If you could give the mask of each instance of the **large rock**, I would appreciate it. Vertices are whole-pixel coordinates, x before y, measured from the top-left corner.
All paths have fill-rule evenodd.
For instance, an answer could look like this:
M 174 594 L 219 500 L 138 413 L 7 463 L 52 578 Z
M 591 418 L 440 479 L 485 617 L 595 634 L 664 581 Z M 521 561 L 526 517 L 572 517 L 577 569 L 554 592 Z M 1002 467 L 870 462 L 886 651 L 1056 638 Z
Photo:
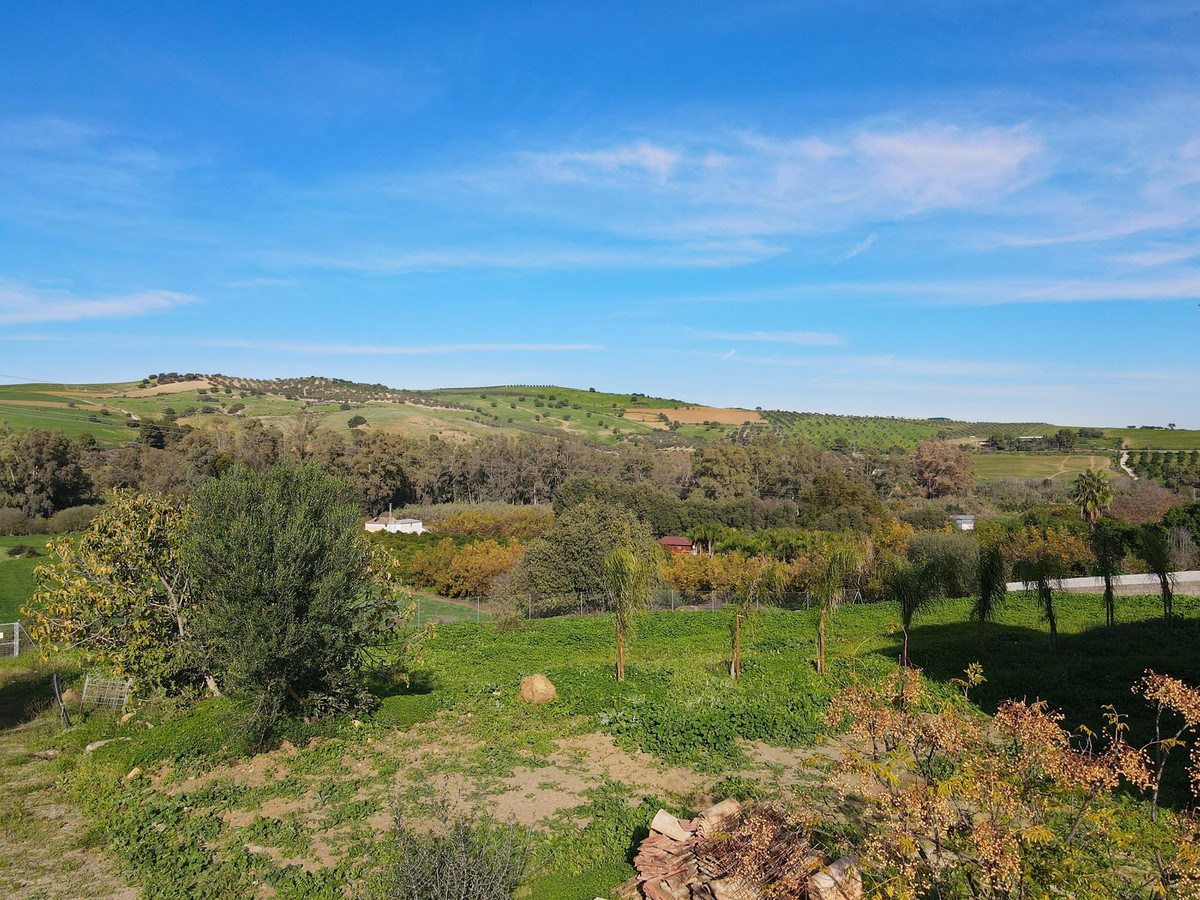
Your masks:
M 810 877 L 809 884 L 809 897 L 813 900 L 863 900 L 863 885 L 861 873 L 854 859 L 848 856 L 844 856 L 828 867 Z
M 520 683 L 519 696 L 521 700 L 531 703 L 538 704 L 551 702 L 557 698 L 557 692 L 551 681 L 542 673 L 523 677 Z
M 81 704 L 82 698 L 79 692 L 73 688 L 71 688 L 62 692 L 62 700 L 65 706 L 75 706 Z

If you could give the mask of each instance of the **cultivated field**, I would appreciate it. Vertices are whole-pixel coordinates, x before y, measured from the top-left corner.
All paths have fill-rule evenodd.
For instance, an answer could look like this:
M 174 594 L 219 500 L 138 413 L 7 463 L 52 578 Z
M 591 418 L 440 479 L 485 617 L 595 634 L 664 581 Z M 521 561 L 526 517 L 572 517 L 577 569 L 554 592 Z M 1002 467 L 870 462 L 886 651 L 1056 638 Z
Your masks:
M 1183 429 L 1168 430 L 1164 429 L 1106 429 L 1104 433 L 1115 441 L 1124 441 L 1126 446 L 1131 449 L 1186 450 L 1200 449 L 1200 431 Z
M 1006 478 L 1037 479 L 1070 479 L 1089 468 L 1101 470 L 1113 479 L 1120 474 L 1116 469 L 1112 457 L 1105 455 L 1080 453 L 1062 454 L 1044 453 L 992 452 L 973 454 L 972 459 L 977 477 L 983 479 Z
M 214 376 L 145 387 L 138 382 L 86 385 L 38 384 L 0 386 L 0 421 L 19 431 L 34 427 L 63 430 L 69 437 L 89 432 L 104 446 L 120 445 L 136 437 L 135 427 L 140 418 L 160 418 L 170 409 L 187 424 L 202 428 L 254 418 L 277 423 L 303 408 L 317 416 L 323 426 L 349 435 L 348 419 L 360 414 L 373 429 L 423 438 L 435 435 L 449 440 L 468 440 L 486 433 L 561 433 L 608 445 L 636 435 L 656 435 L 656 442 L 701 443 L 716 440 L 744 425 L 769 425 L 786 434 L 804 437 L 825 448 L 911 450 L 922 439 L 984 439 L 995 433 L 1053 435 L 1061 426 L 1034 422 L 1010 423 L 952 421 L 733 409 L 690 404 L 679 400 L 550 386 L 505 386 L 411 391 L 313 378 L 274 382 Z M 1078 439 L 1077 448 L 1114 450 L 1123 439 L 1132 449 L 1200 449 L 1200 430 L 1106 429 L 1104 438 Z M 663 417 L 680 425 L 670 436 Z

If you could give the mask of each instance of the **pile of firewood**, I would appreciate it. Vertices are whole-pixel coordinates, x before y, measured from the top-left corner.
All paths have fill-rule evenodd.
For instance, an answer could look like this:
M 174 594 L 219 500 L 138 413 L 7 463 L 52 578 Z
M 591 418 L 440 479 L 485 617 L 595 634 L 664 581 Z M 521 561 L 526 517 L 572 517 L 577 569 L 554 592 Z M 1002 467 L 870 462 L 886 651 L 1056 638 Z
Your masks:
M 802 828 L 776 807 L 767 805 L 746 812 L 737 800 L 727 799 L 689 819 L 680 819 L 660 809 L 650 824 L 650 835 L 642 841 L 633 862 L 638 875 L 621 890 L 624 897 L 648 900 L 849 900 L 862 900 L 862 879 L 852 859 L 845 857 L 830 865 L 826 857 L 808 843 Z

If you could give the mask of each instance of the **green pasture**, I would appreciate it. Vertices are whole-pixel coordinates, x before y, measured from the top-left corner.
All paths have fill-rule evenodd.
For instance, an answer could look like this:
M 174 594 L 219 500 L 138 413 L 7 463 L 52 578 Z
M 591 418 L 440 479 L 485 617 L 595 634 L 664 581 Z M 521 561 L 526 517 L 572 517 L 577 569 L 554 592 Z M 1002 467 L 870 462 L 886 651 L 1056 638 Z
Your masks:
M 1114 444 L 1118 441 L 1123 441 L 1126 447 L 1132 449 L 1181 450 L 1200 449 L 1200 430 L 1178 429 L 1171 430 L 1165 429 L 1111 428 L 1105 430 L 1105 434 L 1113 439 Z
M 1010 478 L 1029 479 L 1072 479 L 1088 468 L 1099 469 L 1113 479 L 1120 474 L 1115 468 L 1111 457 L 1103 454 L 1074 453 L 1068 454 L 1038 453 L 1016 452 L 983 452 L 972 455 L 976 477 L 983 479 Z
M 407 682 L 374 685 L 383 700 L 365 720 L 288 725 L 280 736 L 294 745 L 247 765 L 237 727 L 241 709 L 230 700 L 209 700 L 169 716 L 148 708 L 137 716 L 156 728 L 95 715 L 81 717 L 72 732 L 49 727 L 29 731 L 32 750 L 56 750 L 57 789 L 92 818 L 94 840 L 103 843 L 149 898 L 241 896 L 266 883 L 283 898 L 340 898 L 386 855 L 388 808 L 419 814 L 433 785 L 448 783 L 485 809 L 501 802 L 520 772 L 535 791 L 561 741 L 602 732 L 627 751 L 639 750 L 695 776 L 712 795 L 760 795 L 781 789 L 750 765 L 749 742 L 795 749 L 833 738 L 823 720 L 829 697 L 855 673 L 875 677 L 890 669 L 900 651 L 896 606 L 885 604 L 843 606 L 830 620 L 830 674 L 819 677 L 813 667 L 815 612 L 764 610 L 744 626 L 742 681 L 728 677 L 731 611 L 644 614 L 628 647 L 627 682 L 618 685 L 613 676 L 612 622 L 609 616 L 539 620 L 503 630 L 491 624 L 441 624 Z M 980 647 L 977 627 L 966 621 L 969 600 L 947 601 L 917 619 L 912 632 L 911 654 L 935 693 L 956 694 L 952 681 L 972 662 L 981 661 L 987 680 L 972 692 L 972 701 L 988 713 L 1004 698 L 1042 698 L 1064 713 L 1066 725 L 1100 728 L 1106 703 L 1129 715 L 1132 741 L 1146 739 L 1153 722 L 1129 687 L 1148 667 L 1200 684 L 1200 600 L 1176 598 L 1181 620 L 1166 627 L 1156 597 L 1118 598 L 1117 626 L 1106 628 L 1099 597 L 1058 596 L 1060 650 L 1052 651 L 1036 603 L 1021 593 L 1006 599 Z M 599 779 L 581 803 L 533 827 L 536 864 L 526 895 L 530 900 L 587 900 L 606 896 L 632 873 L 628 853 L 659 805 L 684 814 L 699 800 L 664 788 Z M 26 705 L 45 687 L 46 671 L 18 670 L 25 663 L 0 663 L 0 692 Z M 516 698 L 520 678 L 540 671 L 551 678 L 560 698 L 547 706 L 529 707 Z M 1167 804 L 1181 803 L 1182 758 L 1168 783 Z M 72 685 L 80 672 L 77 656 L 55 662 Z M 106 737 L 130 738 L 85 755 L 84 744 Z M 569 764 L 585 774 L 594 763 L 585 753 Z M 241 779 L 251 769 L 271 773 L 259 782 Z M 319 847 L 328 857 L 303 869 L 296 861 L 315 859 Z M 123 777 L 135 767 L 157 779 Z
M 20 619 L 20 608 L 34 592 L 33 570 L 47 561 L 45 546 L 54 536 L 32 535 L 28 536 L 0 536 L 0 622 L 6 623 Z M 21 546 L 34 547 L 39 555 L 31 558 L 18 558 L 12 555 L 14 549 Z

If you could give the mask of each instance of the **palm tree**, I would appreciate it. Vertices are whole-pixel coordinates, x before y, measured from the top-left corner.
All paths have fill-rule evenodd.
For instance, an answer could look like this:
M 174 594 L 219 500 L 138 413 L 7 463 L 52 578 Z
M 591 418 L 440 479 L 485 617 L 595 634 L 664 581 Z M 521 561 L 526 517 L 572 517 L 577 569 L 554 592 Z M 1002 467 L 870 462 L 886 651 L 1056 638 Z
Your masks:
M 1113 497 L 1111 484 L 1108 478 L 1103 472 L 1089 468 L 1079 474 L 1074 483 L 1071 499 L 1080 509 L 1082 518 L 1090 525 L 1094 525 L 1101 514 L 1112 503 Z
M 655 586 L 656 572 L 651 560 L 639 557 L 628 549 L 619 547 L 608 553 L 603 562 L 603 572 L 614 613 L 614 625 L 616 640 L 616 677 L 619 683 L 625 680 L 625 640 L 634 634 L 636 613 L 647 605 Z
M 885 575 L 885 587 L 900 607 L 903 642 L 901 665 L 906 668 L 911 666 L 909 654 L 909 636 L 913 619 L 916 614 L 943 595 L 946 576 L 944 557 L 935 556 L 919 562 L 900 561 Z
M 724 527 L 716 523 L 708 522 L 694 525 L 688 532 L 689 538 L 702 546 L 709 557 L 713 556 L 714 544 L 722 538 L 725 532 Z
M 1096 570 L 1104 582 L 1104 597 L 1106 625 L 1112 627 L 1115 623 L 1115 612 L 1113 578 L 1120 573 L 1120 566 L 1126 552 L 1127 537 L 1124 529 L 1116 520 L 1104 519 L 1094 525 L 1090 538 L 1090 544 L 1096 563 Z
M 985 622 L 993 618 L 998 607 L 1006 595 L 1006 564 L 999 546 L 992 546 L 982 549 L 979 555 L 977 567 L 977 593 L 970 617 L 978 621 L 980 649 L 984 648 L 984 634 Z
M 868 563 L 869 548 L 861 542 L 845 542 L 833 547 L 828 557 L 818 593 L 819 610 L 818 617 L 817 650 L 817 671 L 821 674 L 825 673 L 826 625 L 827 617 L 844 601 L 847 580 L 853 575 L 861 573 Z
M 1166 528 L 1157 524 L 1144 526 L 1141 530 L 1138 541 L 1138 554 L 1146 563 L 1151 572 L 1158 577 L 1163 604 L 1163 619 L 1169 624 L 1173 613 L 1173 557 L 1170 539 Z
M 1014 573 L 1023 583 L 1026 590 L 1035 590 L 1038 602 L 1049 625 L 1051 649 L 1058 650 L 1057 625 L 1053 604 L 1053 591 L 1065 573 L 1065 567 L 1060 557 L 1042 551 L 1033 559 L 1018 560 L 1014 565 Z
M 772 606 L 777 604 L 786 584 L 786 579 L 781 566 L 776 561 L 766 561 L 756 572 L 740 593 L 732 625 L 732 645 L 730 670 L 731 678 L 738 681 L 742 671 L 740 642 L 743 620 L 749 619 L 763 605 Z

